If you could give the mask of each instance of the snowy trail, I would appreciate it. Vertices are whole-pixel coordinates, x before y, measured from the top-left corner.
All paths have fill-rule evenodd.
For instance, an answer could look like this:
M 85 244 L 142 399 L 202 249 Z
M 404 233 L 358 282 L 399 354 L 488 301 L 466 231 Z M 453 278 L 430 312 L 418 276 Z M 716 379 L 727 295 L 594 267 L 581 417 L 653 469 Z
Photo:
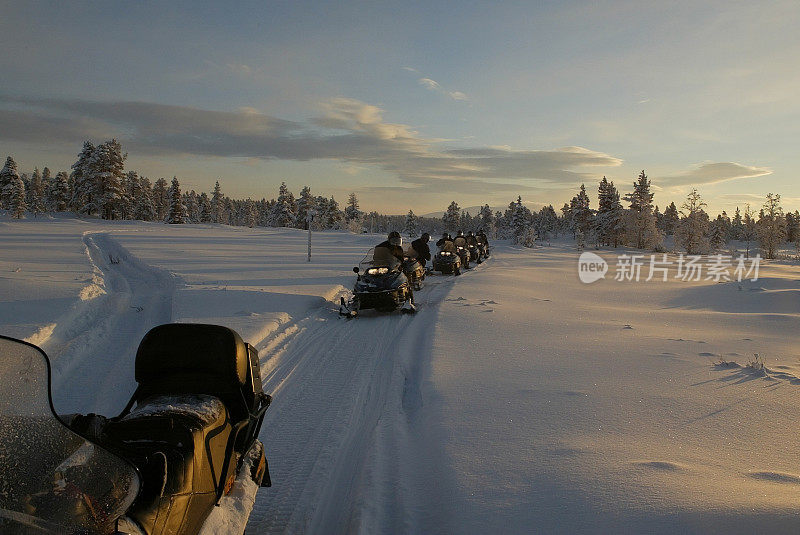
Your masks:
M 133 379 L 135 351 L 144 334 L 155 325 L 170 322 L 172 318 L 172 303 L 175 287 L 171 273 L 145 264 L 138 260 L 108 234 L 88 232 L 82 236 L 94 272 L 92 284 L 87 287 L 82 300 L 64 317 L 57 323 L 43 345 L 53 362 L 54 402 L 59 412 L 97 412 L 103 414 L 113 414 L 122 409 L 135 388 Z
M 333 304 L 285 329 L 289 332 L 280 347 L 260 348 L 265 389 L 276 398 L 266 416 L 261 437 L 266 445 L 274 486 L 259 492 L 247 530 L 249 534 L 296 532 L 374 532 L 414 523 L 412 497 L 396 483 L 403 480 L 397 473 L 403 469 L 407 428 L 418 407 L 419 384 L 439 306 L 457 278 L 433 276 L 415 297 L 420 308 L 416 316 L 367 314 L 352 320 L 339 319 Z

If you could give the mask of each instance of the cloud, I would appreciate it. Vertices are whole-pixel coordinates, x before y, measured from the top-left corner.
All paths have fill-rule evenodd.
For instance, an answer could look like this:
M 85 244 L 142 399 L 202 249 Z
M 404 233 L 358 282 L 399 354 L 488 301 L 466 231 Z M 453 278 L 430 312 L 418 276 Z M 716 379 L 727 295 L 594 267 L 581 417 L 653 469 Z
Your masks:
M 288 121 L 248 108 L 227 112 L 141 102 L 103 102 L 50 99 L 22 99 L 0 98 L 0 139 L 69 144 L 79 147 L 85 139 L 119 138 L 127 150 L 145 155 L 167 155 L 171 154 L 303 161 L 314 160 L 332 160 L 350 166 L 378 168 L 398 176 L 397 188 L 424 188 L 425 192 L 489 193 L 548 190 L 573 186 L 596 177 L 595 168 L 619 166 L 623 161 L 615 157 L 580 147 L 568 147 L 552 150 L 516 150 L 506 147 L 443 148 L 441 140 L 423 137 L 409 126 L 386 121 L 380 108 L 354 99 L 336 98 L 323 102 L 321 115 L 302 122 Z
M 418 80 L 419 84 L 425 87 L 430 90 L 438 91 L 442 91 L 441 85 L 437 82 L 429 78 L 422 78 Z
M 656 180 L 665 185 L 670 187 L 679 186 L 684 186 L 709 185 L 731 180 L 751 178 L 768 175 L 772 173 L 771 169 L 767 168 L 743 165 L 735 162 L 718 162 L 700 164 L 689 170 L 678 175 L 658 177 Z
M 461 101 L 469 101 L 469 97 L 464 93 L 460 91 L 452 91 L 445 89 L 440 83 L 430 78 L 424 77 L 418 79 L 418 84 L 431 91 L 442 94 L 454 100 Z M 413 72 L 419 73 L 419 71 L 414 70 Z

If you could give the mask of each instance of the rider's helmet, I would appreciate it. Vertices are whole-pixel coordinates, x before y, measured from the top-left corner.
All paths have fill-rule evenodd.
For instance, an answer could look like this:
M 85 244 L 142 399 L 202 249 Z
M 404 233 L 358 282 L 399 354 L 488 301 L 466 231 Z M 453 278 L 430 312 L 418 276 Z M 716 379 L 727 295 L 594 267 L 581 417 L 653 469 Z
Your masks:
M 402 238 L 398 231 L 393 231 L 389 233 L 388 238 L 388 242 L 392 245 L 398 246 L 402 245 Z
M 426 232 L 421 235 L 421 239 L 425 242 L 429 242 L 430 241 L 430 237 L 429 233 Z
M 442 236 L 442 239 L 446 240 L 450 240 L 450 237 L 448 233 L 446 232 L 444 232 Z
M 457 237 L 463 237 L 464 235 L 463 231 L 461 230 L 459 230 L 457 234 Z
M 468 234 L 469 237 L 473 237 L 474 235 L 473 231 L 469 231 Z

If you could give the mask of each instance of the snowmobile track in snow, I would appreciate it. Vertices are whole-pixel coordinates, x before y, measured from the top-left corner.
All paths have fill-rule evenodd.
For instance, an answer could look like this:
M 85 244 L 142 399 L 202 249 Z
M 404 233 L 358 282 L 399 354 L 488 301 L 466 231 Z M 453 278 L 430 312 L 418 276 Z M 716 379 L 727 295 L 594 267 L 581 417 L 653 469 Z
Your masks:
M 73 412 L 109 414 L 122 409 L 135 388 L 133 378 L 135 351 L 144 335 L 152 326 L 172 321 L 172 304 L 175 287 L 172 275 L 166 271 L 148 265 L 138 260 L 107 233 L 84 233 L 83 240 L 93 271 L 92 282 L 83 292 L 86 299 L 76 304 L 57 324 L 44 345 L 53 362 L 54 400 L 58 412 Z
M 393 483 L 405 464 L 401 460 L 408 421 L 420 404 L 418 397 L 423 361 L 428 354 L 425 347 L 431 337 L 439 306 L 456 280 L 469 280 L 463 276 L 456 278 L 426 277 L 426 287 L 414 294 L 420 311 L 416 315 L 388 314 L 364 314 L 351 320 L 339 318 L 336 303 L 329 303 L 315 314 L 285 326 L 279 343 L 271 342 L 260 348 L 264 390 L 274 396 L 274 402 L 267 412 L 261 434 L 270 464 L 273 487 L 259 492 L 247 529 L 248 534 L 276 533 L 369 531 L 412 523 L 409 500 Z

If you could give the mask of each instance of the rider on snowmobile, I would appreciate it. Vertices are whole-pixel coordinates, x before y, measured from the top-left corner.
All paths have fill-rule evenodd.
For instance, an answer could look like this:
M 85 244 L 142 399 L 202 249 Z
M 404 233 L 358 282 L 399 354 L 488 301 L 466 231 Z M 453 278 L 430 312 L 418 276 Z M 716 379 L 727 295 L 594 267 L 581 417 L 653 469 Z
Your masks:
M 436 244 L 440 249 L 440 251 L 456 252 L 456 249 L 452 239 L 449 234 L 445 232 L 442 237 L 442 238 L 438 240 Z
M 453 241 L 454 245 L 457 247 L 462 247 L 466 248 L 467 244 L 467 241 L 465 236 L 464 235 L 463 231 L 459 230 L 456 237 Z
M 411 242 L 411 246 L 413 250 L 417 252 L 417 259 L 424 268 L 427 260 L 431 260 L 431 255 L 428 243 L 430 240 L 430 236 L 427 232 L 423 233 L 421 237 Z
M 379 251 L 379 249 L 388 249 L 388 252 L 401 263 L 404 261 L 404 252 L 402 246 L 402 238 L 398 231 L 391 231 L 386 240 L 375 246 L 375 253 L 374 253 L 376 260 L 378 257 L 385 256 L 385 251 Z

